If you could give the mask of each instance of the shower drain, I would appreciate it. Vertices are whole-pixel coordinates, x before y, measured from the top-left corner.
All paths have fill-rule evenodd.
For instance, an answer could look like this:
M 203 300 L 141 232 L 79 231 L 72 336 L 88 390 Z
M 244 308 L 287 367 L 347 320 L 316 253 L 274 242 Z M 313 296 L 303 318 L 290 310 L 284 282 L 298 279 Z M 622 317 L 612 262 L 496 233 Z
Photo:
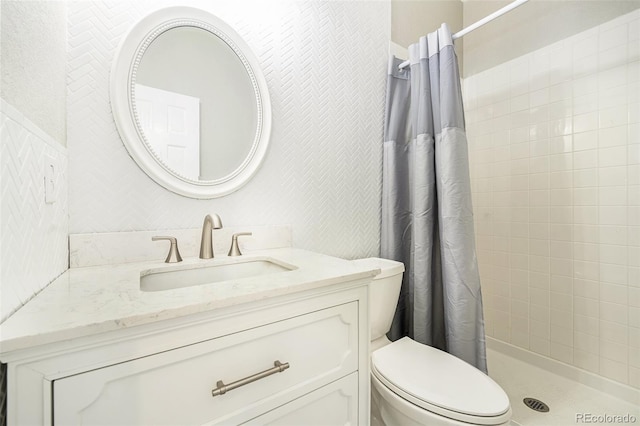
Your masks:
M 537 399 L 528 397 L 523 399 L 524 404 L 528 407 L 535 411 L 540 412 L 549 412 L 549 407 L 543 402 Z

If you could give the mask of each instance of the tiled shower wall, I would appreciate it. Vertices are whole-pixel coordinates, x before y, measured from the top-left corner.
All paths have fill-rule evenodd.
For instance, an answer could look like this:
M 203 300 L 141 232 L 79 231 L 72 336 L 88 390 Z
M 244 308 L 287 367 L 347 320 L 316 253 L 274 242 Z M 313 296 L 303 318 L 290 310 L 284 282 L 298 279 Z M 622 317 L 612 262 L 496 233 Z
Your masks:
M 640 386 L 640 11 L 636 11 L 612 21 L 465 79 L 464 90 L 476 224 L 477 247 L 483 288 L 487 335 L 635 387 Z

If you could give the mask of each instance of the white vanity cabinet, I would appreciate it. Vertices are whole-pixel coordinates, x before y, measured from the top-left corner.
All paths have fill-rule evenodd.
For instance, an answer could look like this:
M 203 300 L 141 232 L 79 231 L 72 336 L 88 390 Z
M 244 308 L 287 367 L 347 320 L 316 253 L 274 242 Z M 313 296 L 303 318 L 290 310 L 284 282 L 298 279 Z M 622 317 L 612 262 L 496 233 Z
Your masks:
M 348 425 L 369 424 L 368 367 L 368 319 L 367 280 L 358 280 L 312 290 L 159 322 L 32 348 L 9 354 L 8 411 L 9 424 L 98 425 L 191 425 L 201 424 Z M 273 373 L 213 397 L 212 390 L 267 370 Z M 287 368 L 273 367 L 276 360 Z

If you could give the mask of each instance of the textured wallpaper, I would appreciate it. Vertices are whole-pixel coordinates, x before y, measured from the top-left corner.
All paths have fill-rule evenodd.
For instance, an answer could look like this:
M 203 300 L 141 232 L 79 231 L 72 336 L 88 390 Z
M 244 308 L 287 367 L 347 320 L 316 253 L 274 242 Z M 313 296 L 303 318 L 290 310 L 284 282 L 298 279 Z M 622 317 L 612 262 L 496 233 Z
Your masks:
M 67 153 L 65 148 L 7 103 L 0 101 L 0 145 L 1 149 L 0 164 L 0 237 L 0 323 L 68 268 Z M 57 168 L 55 175 L 54 190 L 56 203 L 45 203 L 44 176 L 45 164 L 51 159 Z
M 69 5 L 68 133 L 70 186 L 69 191 L 70 233 L 105 232 L 199 227 L 206 213 L 218 212 L 225 225 L 292 225 L 294 246 L 348 258 L 377 255 L 379 250 L 379 232 L 381 172 L 381 150 L 387 55 L 390 27 L 389 2 L 194 2 L 77 2 Z M 272 101 L 273 117 L 272 139 L 264 164 L 250 183 L 231 195 L 215 200 L 192 200 L 169 192 L 150 180 L 128 155 L 114 124 L 109 101 L 109 76 L 114 53 L 121 39 L 136 21 L 151 10 L 178 4 L 199 7 L 213 13 L 228 23 L 246 40 L 258 57 L 267 80 Z

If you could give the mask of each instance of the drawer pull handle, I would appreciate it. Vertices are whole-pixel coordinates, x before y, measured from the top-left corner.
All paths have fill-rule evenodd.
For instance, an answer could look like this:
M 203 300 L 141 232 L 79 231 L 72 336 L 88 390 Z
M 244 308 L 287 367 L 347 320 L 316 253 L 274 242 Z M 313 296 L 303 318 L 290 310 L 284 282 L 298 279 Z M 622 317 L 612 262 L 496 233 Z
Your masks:
M 289 363 L 282 363 L 277 360 L 274 363 L 274 367 L 250 376 L 244 378 L 226 385 L 221 380 L 216 383 L 217 387 L 212 390 L 212 397 L 218 396 L 245 385 L 277 373 L 282 372 L 290 367 Z

